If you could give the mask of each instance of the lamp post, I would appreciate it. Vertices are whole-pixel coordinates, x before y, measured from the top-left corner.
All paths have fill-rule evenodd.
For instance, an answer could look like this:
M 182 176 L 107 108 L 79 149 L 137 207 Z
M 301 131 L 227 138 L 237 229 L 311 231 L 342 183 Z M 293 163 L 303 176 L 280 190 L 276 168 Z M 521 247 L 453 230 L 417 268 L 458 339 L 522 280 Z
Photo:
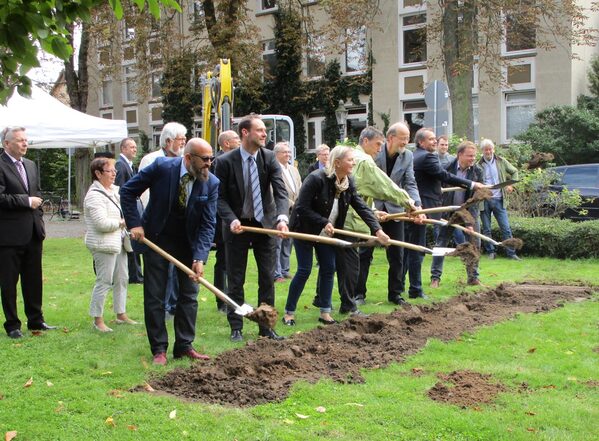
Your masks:
M 340 141 L 343 142 L 345 135 L 345 128 L 348 111 L 345 106 L 343 100 L 339 100 L 338 106 L 335 110 L 335 116 L 339 127 L 340 137 Z

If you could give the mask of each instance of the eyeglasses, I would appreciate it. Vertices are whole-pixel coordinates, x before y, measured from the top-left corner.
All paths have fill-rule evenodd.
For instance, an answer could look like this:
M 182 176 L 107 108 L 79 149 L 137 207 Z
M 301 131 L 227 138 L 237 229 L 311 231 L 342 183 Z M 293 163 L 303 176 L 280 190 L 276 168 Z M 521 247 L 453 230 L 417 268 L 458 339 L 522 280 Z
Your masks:
M 102 170 L 103 173 L 111 173 L 115 174 L 117 173 L 116 169 L 110 169 L 108 170 Z
M 215 156 L 202 156 L 194 153 L 190 153 L 191 156 L 197 157 L 201 159 L 205 162 L 212 162 L 215 160 Z
M 175 137 L 174 140 L 177 141 L 185 141 L 187 140 L 186 137 L 182 136 L 184 137 Z

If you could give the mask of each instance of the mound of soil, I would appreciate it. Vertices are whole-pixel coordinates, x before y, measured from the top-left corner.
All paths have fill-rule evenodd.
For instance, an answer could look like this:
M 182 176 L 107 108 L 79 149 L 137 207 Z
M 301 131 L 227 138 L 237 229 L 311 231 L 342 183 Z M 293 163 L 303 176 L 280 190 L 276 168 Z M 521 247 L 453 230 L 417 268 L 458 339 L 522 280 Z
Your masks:
M 236 406 L 250 406 L 262 403 L 283 400 L 294 383 L 302 380 L 314 383 L 323 378 L 329 378 L 342 383 L 364 382 L 359 370 L 366 368 L 377 368 L 399 361 L 423 348 L 430 337 L 447 341 L 456 338 L 465 332 L 511 318 L 518 313 L 544 312 L 558 307 L 565 301 L 590 298 L 593 288 L 579 286 L 502 284 L 495 289 L 469 295 L 463 294 L 442 303 L 419 307 L 412 306 L 389 314 L 379 314 L 364 318 L 352 317 L 336 325 L 317 328 L 282 341 L 265 339 L 249 342 L 245 347 L 225 352 L 208 362 L 173 370 L 163 377 L 149 381 L 154 389 L 188 399 L 211 403 Z
M 455 371 L 448 374 L 439 374 L 437 375 L 442 381 L 436 383 L 428 392 L 429 397 L 434 400 L 457 405 L 463 407 L 472 407 L 484 403 L 491 403 L 499 392 L 506 391 L 506 387 L 499 383 L 491 382 L 491 376 L 467 370 L 462 371 Z

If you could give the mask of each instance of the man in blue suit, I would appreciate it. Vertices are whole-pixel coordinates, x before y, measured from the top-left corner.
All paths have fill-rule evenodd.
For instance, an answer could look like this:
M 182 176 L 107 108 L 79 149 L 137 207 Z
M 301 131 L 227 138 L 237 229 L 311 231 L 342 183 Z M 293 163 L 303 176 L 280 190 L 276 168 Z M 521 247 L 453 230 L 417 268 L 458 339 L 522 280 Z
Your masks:
M 140 241 L 146 237 L 192 269 L 198 278 L 204 276 L 204 268 L 214 235 L 219 182 L 208 170 L 214 158 L 211 146 L 202 138 L 192 138 L 186 143 L 183 158 L 159 158 L 127 182 L 120 190 L 123 213 L 132 238 Z M 163 365 L 167 363 L 166 353 L 168 345 L 168 336 L 164 318 L 165 292 L 168 274 L 168 261 L 152 250 L 144 248 L 144 314 L 147 333 L 155 365 Z M 175 358 L 187 357 L 193 359 L 207 360 L 208 356 L 196 352 L 192 346 L 195 336 L 198 288 L 195 279 L 177 269 L 180 292 L 174 319 L 175 339 L 173 354 Z M 135 200 L 147 189 L 151 189 L 149 203 L 140 219 Z

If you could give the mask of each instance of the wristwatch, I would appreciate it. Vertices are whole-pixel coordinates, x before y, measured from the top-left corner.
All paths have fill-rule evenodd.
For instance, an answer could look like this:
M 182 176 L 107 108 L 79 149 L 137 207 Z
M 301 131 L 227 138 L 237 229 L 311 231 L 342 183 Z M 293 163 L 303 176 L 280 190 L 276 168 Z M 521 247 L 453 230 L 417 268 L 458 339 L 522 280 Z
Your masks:
M 193 264 L 198 263 L 198 262 L 202 264 L 204 264 L 204 261 L 200 260 L 193 260 Z

